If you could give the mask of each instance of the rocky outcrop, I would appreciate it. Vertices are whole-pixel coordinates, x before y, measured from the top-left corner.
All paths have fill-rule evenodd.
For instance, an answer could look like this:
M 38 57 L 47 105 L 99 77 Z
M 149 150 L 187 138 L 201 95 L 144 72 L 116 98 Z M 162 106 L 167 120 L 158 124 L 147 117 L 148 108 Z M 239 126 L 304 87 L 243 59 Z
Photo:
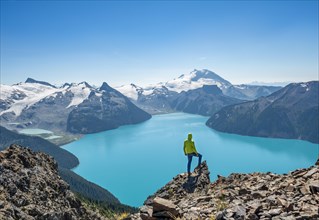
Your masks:
M 149 219 L 150 217 L 163 218 L 171 217 L 174 218 L 182 216 L 183 210 L 183 206 L 179 205 L 183 200 L 191 195 L 196 195 L 196 197 L 205 196 L 209 190 L 210 180 L 208 168 L 206 162 L 203 162 L 200 166 L 196 168 L 194 172 L 190 177 L 185 173 L 178 175 L 171 181 L 153 195 L 148 198 L 144 203 L 144 205 L 141 209 L 141 213 L 140 215 L 142 219 Z M 186 215 L 185 218 L 190 217 Z
M 233 219 L 273 219 L 278 220 L 311 219 L 319 219 L 319 169 L 318 164 L 307 169 L 302 169 L 296 170 L 288 174 L 281 175 L 270 173 L 232 174 L 227 177 L 218 176 L 218 180 L 212 183 L 209 180 L 209 173 L 207 165 L 204 161 L 194 172 L 189 178 L 186 173 L 178 175 L 170 182 L 145 201 L 138 214 L 132 215 L 129 219 L 191 219 L 216 219 L 220 220 Z
M 5 219 L 9 220 L 14 219 L 57 219 L 61 220 L 86 219 L 103 219 L 100 215 L 89 210 L 79 201 L 69 189 L 69 185 L 60 178 L 57 169 L 57 163 L 49 156 L 43 153 L 34 153 L 29 149 L 21 147 L 17 145 L 12 145 L 0 153 L 0 219 Z

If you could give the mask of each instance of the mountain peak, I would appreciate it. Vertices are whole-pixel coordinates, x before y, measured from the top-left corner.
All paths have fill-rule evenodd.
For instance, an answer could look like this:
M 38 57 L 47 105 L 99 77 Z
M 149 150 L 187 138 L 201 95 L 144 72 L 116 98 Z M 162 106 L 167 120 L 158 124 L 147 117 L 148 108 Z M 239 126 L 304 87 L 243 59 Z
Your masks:
M 203 78 L 208 79 L 212 79 L 221 82 L 225 84 L 230 85 L 230 82 L 229 82 L 218 75 L 214 72 L 207 69 L 203 69 L 201 70 L 193 69 L 195 70 L 191 72 L 190 75 L 194 75 L 192 77 L 192 81 L 197 81 Z
M 55 86 L 47 82 L 43 81 L 39 81 L 32 78 L 26 78 L 28 79 L 24 82 L 27 83 L 35 83 L 44 85 L 49 86 L 55 88 L 57 88 Z
M 62 88 L 69 87 L 72 85 L 69 83 L 64 83 L 62 87 Z
M 83 84 L 85 87 L 90 88 L 94 88 L 85 81 L 82 82 L 77 85 L 79 85 Z
M 191 90 L 203 87 L 203 85 L 216 85 L 222 90 L 232 86 L 232 84 L 215 73 L 207 69 L 203 69 L 201 70 L 194 69 L 194 70 L 187 74 L 183 74 L 177 78 L 167 82 L 165 85 L 168 89 L 172 91 L 179 92 Z
M 113 88 L 109 86 L 106 82 L 103 82 L 103 83 L 99 90 L 101 91 L 105 91 L 109 92 L 115 90 Z

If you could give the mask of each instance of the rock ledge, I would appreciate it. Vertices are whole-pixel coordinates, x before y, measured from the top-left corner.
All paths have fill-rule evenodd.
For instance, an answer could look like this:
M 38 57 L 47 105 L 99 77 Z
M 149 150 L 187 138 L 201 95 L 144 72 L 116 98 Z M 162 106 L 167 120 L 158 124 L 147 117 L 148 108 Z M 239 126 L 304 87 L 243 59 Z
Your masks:
M 240 220 L 247 219 L 256 220 L 260 219 L 289 220 L 301 220 L 306 219 L 315 220 L 319 220 L 319 166 L 316 165 L 306 169 L 299 169 L 284 175 L 279 175 L 271 173 L 233 174 L 227 177 L 218 176 L 218 180 L 210 184 L 209 171 L 205 161 L 194 172 L 189 179 L 186 173 L 180 174 L 153 195 L 148 198 L 140 209 L 139 213 L 130 216 L 128 219 L 141 219 L 145 220 L 164 219 L 213 219 L 220 220 L 233 219 Z

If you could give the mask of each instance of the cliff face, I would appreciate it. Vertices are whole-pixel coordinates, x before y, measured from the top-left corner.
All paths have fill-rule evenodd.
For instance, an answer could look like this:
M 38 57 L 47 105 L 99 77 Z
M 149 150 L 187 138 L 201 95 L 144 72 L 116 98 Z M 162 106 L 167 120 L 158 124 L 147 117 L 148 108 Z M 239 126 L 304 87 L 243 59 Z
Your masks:
M 85 208 L 69 189 L 69 185 L 62 180 L 58 174 L 57 165 L 53 158 L 43 153 L 34 153 L 29 149 L 21 147 L 17 145 L 12 145 L 5 150 L 0 152 L 0 219 L 57 219 L 61 220 L 86 219 L 103 219 L 100 215 Z
M 138 214 L 130 216 L 130 219 L 174 219 L 178 218 L 187 219 L 217 219 L 221 220 L 226 219 L 279 219 L 283 220 L 304 219 L 312 219 L 314 220 L 319 218 L 319 169 L 318 164 L 307 169 L 299 169 L 288 174 L 280 175 L 269 173 L 233 174 L 225 178 L 220 176 L 217 181 L 210 183 L 209 178 L 209 171 L 206 163 L 204 161 L 194 172 L 190 178 L 186 173 L 177 175 L 175 178 L 145 201 Z

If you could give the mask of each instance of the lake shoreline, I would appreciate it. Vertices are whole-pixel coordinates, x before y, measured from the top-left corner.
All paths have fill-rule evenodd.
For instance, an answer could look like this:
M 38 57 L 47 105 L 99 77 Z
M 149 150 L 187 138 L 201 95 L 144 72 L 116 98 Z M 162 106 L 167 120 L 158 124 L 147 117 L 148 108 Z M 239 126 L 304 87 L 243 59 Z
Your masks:
M 208 162 L 212 170 L 212 180 L 218 175 L 226 176 L 233 173 L 271 172 L 281 174 L 300 168 L 304 168 L 314 163 L 316 152 L 316 145 L 300 140 L 293 140 L 253 137 L 217 132 L 205 125 L 207 117 L 183 113 L 173 113 L 154 116 L 146 122 L 132 125 L 125 125 L 115 129 L 97 133 L 84 135 L 80 140 L 63 146 L 63 148 L 74 154 L 79 159 L 80 163 L 77 167 L 73 168 L 74 172 L 112 192 L 123 203 L 138 207 L 143 198 L 156 190 L 176 174 L 185 172 L 187 160 L 182 151 L 182 144 L 188 133 L 192 132 L 198 150 Z M 131 186 L 124 185 L 122 179 L 132 175 Z M 129 198 L 130 192 L 140 192 L 141 196 L 135 199 Z M 150 182 L 149 186 L 141 187 L 143 181 Z M 193 167 L 195 166 L 197 158 L 194 158 Z M 151 182 L 144 178 L 148 177 L 153 180 Z M 169 154 L 162 152 L 170 152 Z

